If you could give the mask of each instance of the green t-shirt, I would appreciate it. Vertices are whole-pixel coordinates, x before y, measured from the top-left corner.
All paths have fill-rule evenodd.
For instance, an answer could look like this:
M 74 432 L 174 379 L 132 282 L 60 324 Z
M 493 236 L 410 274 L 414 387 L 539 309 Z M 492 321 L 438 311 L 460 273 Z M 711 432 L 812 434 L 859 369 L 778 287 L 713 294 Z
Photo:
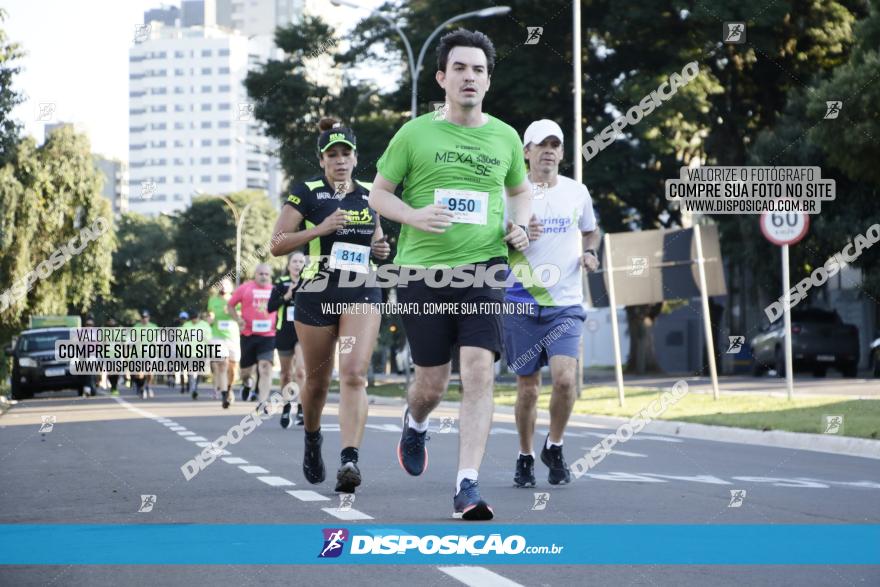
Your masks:
M 228 340 L 235 340 L 238 336 L 238 325 L 232 318 L 227 311 L 227 307 L 228 299 L 218 295 L 211 295 L 207 304 L 207 310 L 214 313 L 214 321 L 211 325 L 212 334 L 213 338 Z
M 466 208 L 471 223 L 455 222 L 442 234 L 427 233 L 408 225 L 402 226 L 395 264 L 426 267 L 437 265 L 456 266 L 484 261 L 496 257 L 508 257 L 507 245 L 503 240 L 505 233 L 504 220 L 505 198 L 504 188 L 517 186 L 525 180 L 526 173 L 521 140 L 512 127 L 489 115 L 487 124 L 474 128 L 462 127 L 441 119 L 436 121 L 432 112 L 406 123 L 394 136 L 377 164 L 378 172 L 391 182 L 404 185 L 402 200 L 415 209 L 434 204 L 438 189 L 467 191 L 470 195 L 451 195 L 456 200 L 450 207 Z
M 143 322 L 137 321 L 133 326 L 133 328 L 158 328 L 158 327 L 155 323 L 149 322 L 146 324 L 141 323 Z
M 207 321 L 201 320 L 191 321 L 191 320 L 184 323 L 181 328 L 185 330 L 201 330 L 203 333 L 202 338 L 203 342 L 207 343 L 214 337 L 212 328 Z

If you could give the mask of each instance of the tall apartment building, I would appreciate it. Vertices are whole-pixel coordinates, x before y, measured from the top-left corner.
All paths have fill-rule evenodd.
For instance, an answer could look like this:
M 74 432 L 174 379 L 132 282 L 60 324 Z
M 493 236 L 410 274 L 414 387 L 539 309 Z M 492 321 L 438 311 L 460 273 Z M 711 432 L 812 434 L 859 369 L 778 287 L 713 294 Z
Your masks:
M 240 31 L 247 36 L 258 35 L 266 35 L 273 36 L 276 27 L 285 26 L 299 21 L 302 17 L 305 0 L 204 0 L 216 4 L 216 25 Z
M 108 159 L 98 155 L 94 155 L 93 159 L 96 168 L 104 174 L 104 183 L 102 191 L 102 195 L 110 201 L 114 217 L 128 211 L 128 205 L 129 183 L 127 166 L 124 162 L 114 159 Z
M 282 172 L 273 153 L 274 145 L 262 132 L 255 118 L 242 81 L 255 62 L 268 59 L 273 49 L 269 41 L 209 26 L 178 27 L 153 20 L 130 51 L 129 145 L 130 207 L 132 211 L 150 215 L 185 209 L 196 194 L 222 194 L 247 189 L 265 190 L 274 202 L 283 184 Z

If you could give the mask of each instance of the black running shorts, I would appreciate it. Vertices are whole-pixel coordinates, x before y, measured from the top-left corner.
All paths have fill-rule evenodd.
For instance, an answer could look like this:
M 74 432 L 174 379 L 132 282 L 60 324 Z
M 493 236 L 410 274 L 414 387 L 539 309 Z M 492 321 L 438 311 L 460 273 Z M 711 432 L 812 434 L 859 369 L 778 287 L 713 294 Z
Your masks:
M 273 361 L 275 344 L 274 336 L 251 335 L 249 336 L 240 336 L 240 342 L 241 358 L 239 363 L 241 368 L 247 368 L 252 366 L 260 360 Z
M 445 303 L 451 303 L 466 306 L 471 310 L 478 306 L 481 312 L 468 311 L 439 313 L 421 311 L 417 313 L 403 313 L 401 316 L 415 366 L 427 367 L 443 365 L 451 361 L 454 346 L 470 346 L 484 348 L 493 352 L 496 360 L 500 359 L 502 348 L 502 314 L 500 310 L 504 301 L 504 288 L 484 285 L 478 287 L 458 288 L 450 286 L 430 287 L 422 280 L 409 282 L 406 287 L 397 287 L 398 302 L 409 305 L 413 304 L 420 309 Z M 500 264 L 507 264 L 504 258 L 496 258 L 480 264 L 490 267 Z M 493 308 L 487 312 L 483 308 Z

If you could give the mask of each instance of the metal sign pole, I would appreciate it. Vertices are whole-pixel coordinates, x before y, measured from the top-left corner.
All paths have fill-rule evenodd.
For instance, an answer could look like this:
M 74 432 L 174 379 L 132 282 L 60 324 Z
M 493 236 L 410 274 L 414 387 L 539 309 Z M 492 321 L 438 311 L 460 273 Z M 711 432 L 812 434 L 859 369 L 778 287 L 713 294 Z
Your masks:
M 791 323 L 790 307 L 791 303 L 789 287 L 790 282 L 789 263 L 789 245 L 785 243 L 782 247 L 783 300 L 785 340 L 784 344 L 785 352 L 785 366 L 786 374 L 787 396 L 789 400 L 793 399 L 793 371 L 792 348 Z
M 622 364 L 621 355 L 619 347 L 619 333 L 615 299 L 614 276 L 614 269 L 611 262 L 610 239 L 610 234 L 606 233 L 603 238 L 604 242 L 605 258 L 605 267 L 608 277 L 608 286 L 609 304 L 611 316 L 613 343 L 613 347 L 615 359 L 615 368 L 618 391 L 619 406 L 624 406 L 625 402 L 622 369 Z
M 697 259 L 696 258 L 700 283 L 704 331 L 706 340 L 707 349 L 707 353 L 713 390 L 713 399 L 719 400 L 719 393 L 714 342 L 712 334 L 710 310 L 707 291 L 708 293 L 705 271 L 700 228 L 699 224 L 694 224 L 694 237 Z

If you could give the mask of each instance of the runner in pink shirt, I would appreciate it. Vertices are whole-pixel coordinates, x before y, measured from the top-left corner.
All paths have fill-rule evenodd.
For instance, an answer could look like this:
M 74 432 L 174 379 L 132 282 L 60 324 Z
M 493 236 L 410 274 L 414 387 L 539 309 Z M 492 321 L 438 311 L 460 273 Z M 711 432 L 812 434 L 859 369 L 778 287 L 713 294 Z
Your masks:
M 258 397 L 254 388 L 253 377 L 255 364 L 258 372 L 257 384 L 260 402 L 266 402 L 271 389 L 276 313 L 267 311 L 268 302 L 272 291 L 271 268 L 266 264 L 260 264 L 255 268 L 254 279 L 241 284 L 233 293 L 228 302 L 228 314 L 239 323 L 241 353 L 240 368 L 243 385 L 241 395 L 243 401 L 256 401 Z M 235 307 L 240 305 L 240 314 Z

